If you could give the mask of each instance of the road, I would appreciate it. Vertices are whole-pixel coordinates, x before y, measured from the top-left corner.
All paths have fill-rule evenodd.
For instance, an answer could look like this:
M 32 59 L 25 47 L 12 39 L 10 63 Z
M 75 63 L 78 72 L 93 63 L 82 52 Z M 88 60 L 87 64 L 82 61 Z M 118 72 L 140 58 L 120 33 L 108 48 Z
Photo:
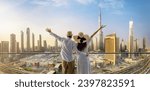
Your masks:
M 150 73 L 150 57 L 145 58 L 144 60 L 142 60 L 136 64 L 126 68 L 120 70 L 115 72 L 110 73 L 113 74 L 146 74 Z

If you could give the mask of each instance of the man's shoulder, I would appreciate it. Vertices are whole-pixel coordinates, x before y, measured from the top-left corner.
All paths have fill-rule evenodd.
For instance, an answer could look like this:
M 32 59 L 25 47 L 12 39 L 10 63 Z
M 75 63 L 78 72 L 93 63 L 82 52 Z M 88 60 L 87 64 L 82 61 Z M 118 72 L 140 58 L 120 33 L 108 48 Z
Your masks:
M 73 43 L 76 43 L 71 39 L 69 40 Z
M 71 41 L 73 45 L 76 45 L 76 42 L 72 40 Z
M 67 38 L 65 38 L 65 40 L 71 42 L 71 43 L 75 43 L 76 42 L 71 39 Z

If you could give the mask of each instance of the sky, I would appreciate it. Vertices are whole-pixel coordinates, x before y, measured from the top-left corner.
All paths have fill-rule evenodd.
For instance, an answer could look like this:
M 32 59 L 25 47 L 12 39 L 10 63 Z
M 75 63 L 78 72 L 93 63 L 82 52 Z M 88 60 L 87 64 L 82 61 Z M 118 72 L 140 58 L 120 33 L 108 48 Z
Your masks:
M 66 32 L 68 31 L 72 31 L 74 35 L 78 34 L 79 32 L 83 32 L 89 35 L 91 34 L 98 29 L 98 20 L 100 7 L 101 7 L 102 19 L 102 24 L 108 26 L 103 30 L 104 32 L 104 36 L 105 36 L 114 32 L 115 32 L 120 39 L 120 40 L 124 39 L 127 43 L 129 31 L 129 21 L 132 19 L 134 22 L 134 38 L 136 38 L 139 40 L 139 44 L 142 44 L 142 41 L 143 37 L 146 37 L 147 44 L 148 48 L 150 44 L 150 25 L 149 27 L 150 21 L 150 0 L 0 0 L 0 40 L 3 41 L 5 40 L 9 41 L 10 35 L 12 33 L 16 34 L 17 38 L 17 41 L 20 41 L 20 33 L 21 29 L 25 34 L 27 26 L 31 29 L 31 33 L 35 33 L 36 39 L 38 39 L 38 35 L 42 33 L 42 40 L 46 39 L 49 43 L 54 44 L 53 37 L 50 36 L 45 30 L 47 27 L 52 29 L 53 32 L 63 37 L 66 37 Z

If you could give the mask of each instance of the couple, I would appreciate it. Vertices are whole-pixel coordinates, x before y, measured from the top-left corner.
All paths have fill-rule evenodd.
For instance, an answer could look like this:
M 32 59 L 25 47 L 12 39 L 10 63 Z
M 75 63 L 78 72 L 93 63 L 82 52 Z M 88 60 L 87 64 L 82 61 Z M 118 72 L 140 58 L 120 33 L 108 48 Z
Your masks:
M 61 42 L 61 54 L 60 52 L 62 59 L 62 73 L 65 74 L 74 74 L 75 72 L 75 62 L 72 57 L 73 53 L 74 50 L 77 54 L 77 73 L 80 74 L 90 74 L 90 62 L 88 56 L 88 48 L 90 41 L 97 32 L 103 28 L 105 27 L 103 26 L 101 27 L 90 37 L 88 35 L 84 35 L 81 31 L 78 35 L 74 36 L 73 35 L 71 31 L 68 31 L 67 34 L 67 38 L 64 38 L 57 35 L 52 32 L 50 28 L 49 30 L 47 27 L 46 31 L 50 33 L 50 35 L 54 37 Z M 71 40 L 73 36 L 73 39 L 74 37 L 75 42 Z

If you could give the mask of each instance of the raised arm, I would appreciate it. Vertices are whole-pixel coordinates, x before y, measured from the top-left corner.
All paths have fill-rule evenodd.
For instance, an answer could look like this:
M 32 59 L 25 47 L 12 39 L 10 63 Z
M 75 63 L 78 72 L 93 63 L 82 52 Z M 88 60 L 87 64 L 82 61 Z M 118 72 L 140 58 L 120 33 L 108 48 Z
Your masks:
M 92 39 L 99 31 L 105 27 L 106 27 L 106 25 L 102 25 L 100 28 L 91 35 L 88 42 L 87 43 L 88 47 Z
M 45 30 L 49 33 L 51 33 L 49 34 L 57 39 L 57 40 L 62 41 L 63 41 L 63 38 L 57 35 L 51 31 L 52 30 L 48 28 Z
M 106 27 L 106 25 L 102 25 L 100 28 L 91 35 L 89 40 L 91 40 L 99 31 L 105 27 Z

